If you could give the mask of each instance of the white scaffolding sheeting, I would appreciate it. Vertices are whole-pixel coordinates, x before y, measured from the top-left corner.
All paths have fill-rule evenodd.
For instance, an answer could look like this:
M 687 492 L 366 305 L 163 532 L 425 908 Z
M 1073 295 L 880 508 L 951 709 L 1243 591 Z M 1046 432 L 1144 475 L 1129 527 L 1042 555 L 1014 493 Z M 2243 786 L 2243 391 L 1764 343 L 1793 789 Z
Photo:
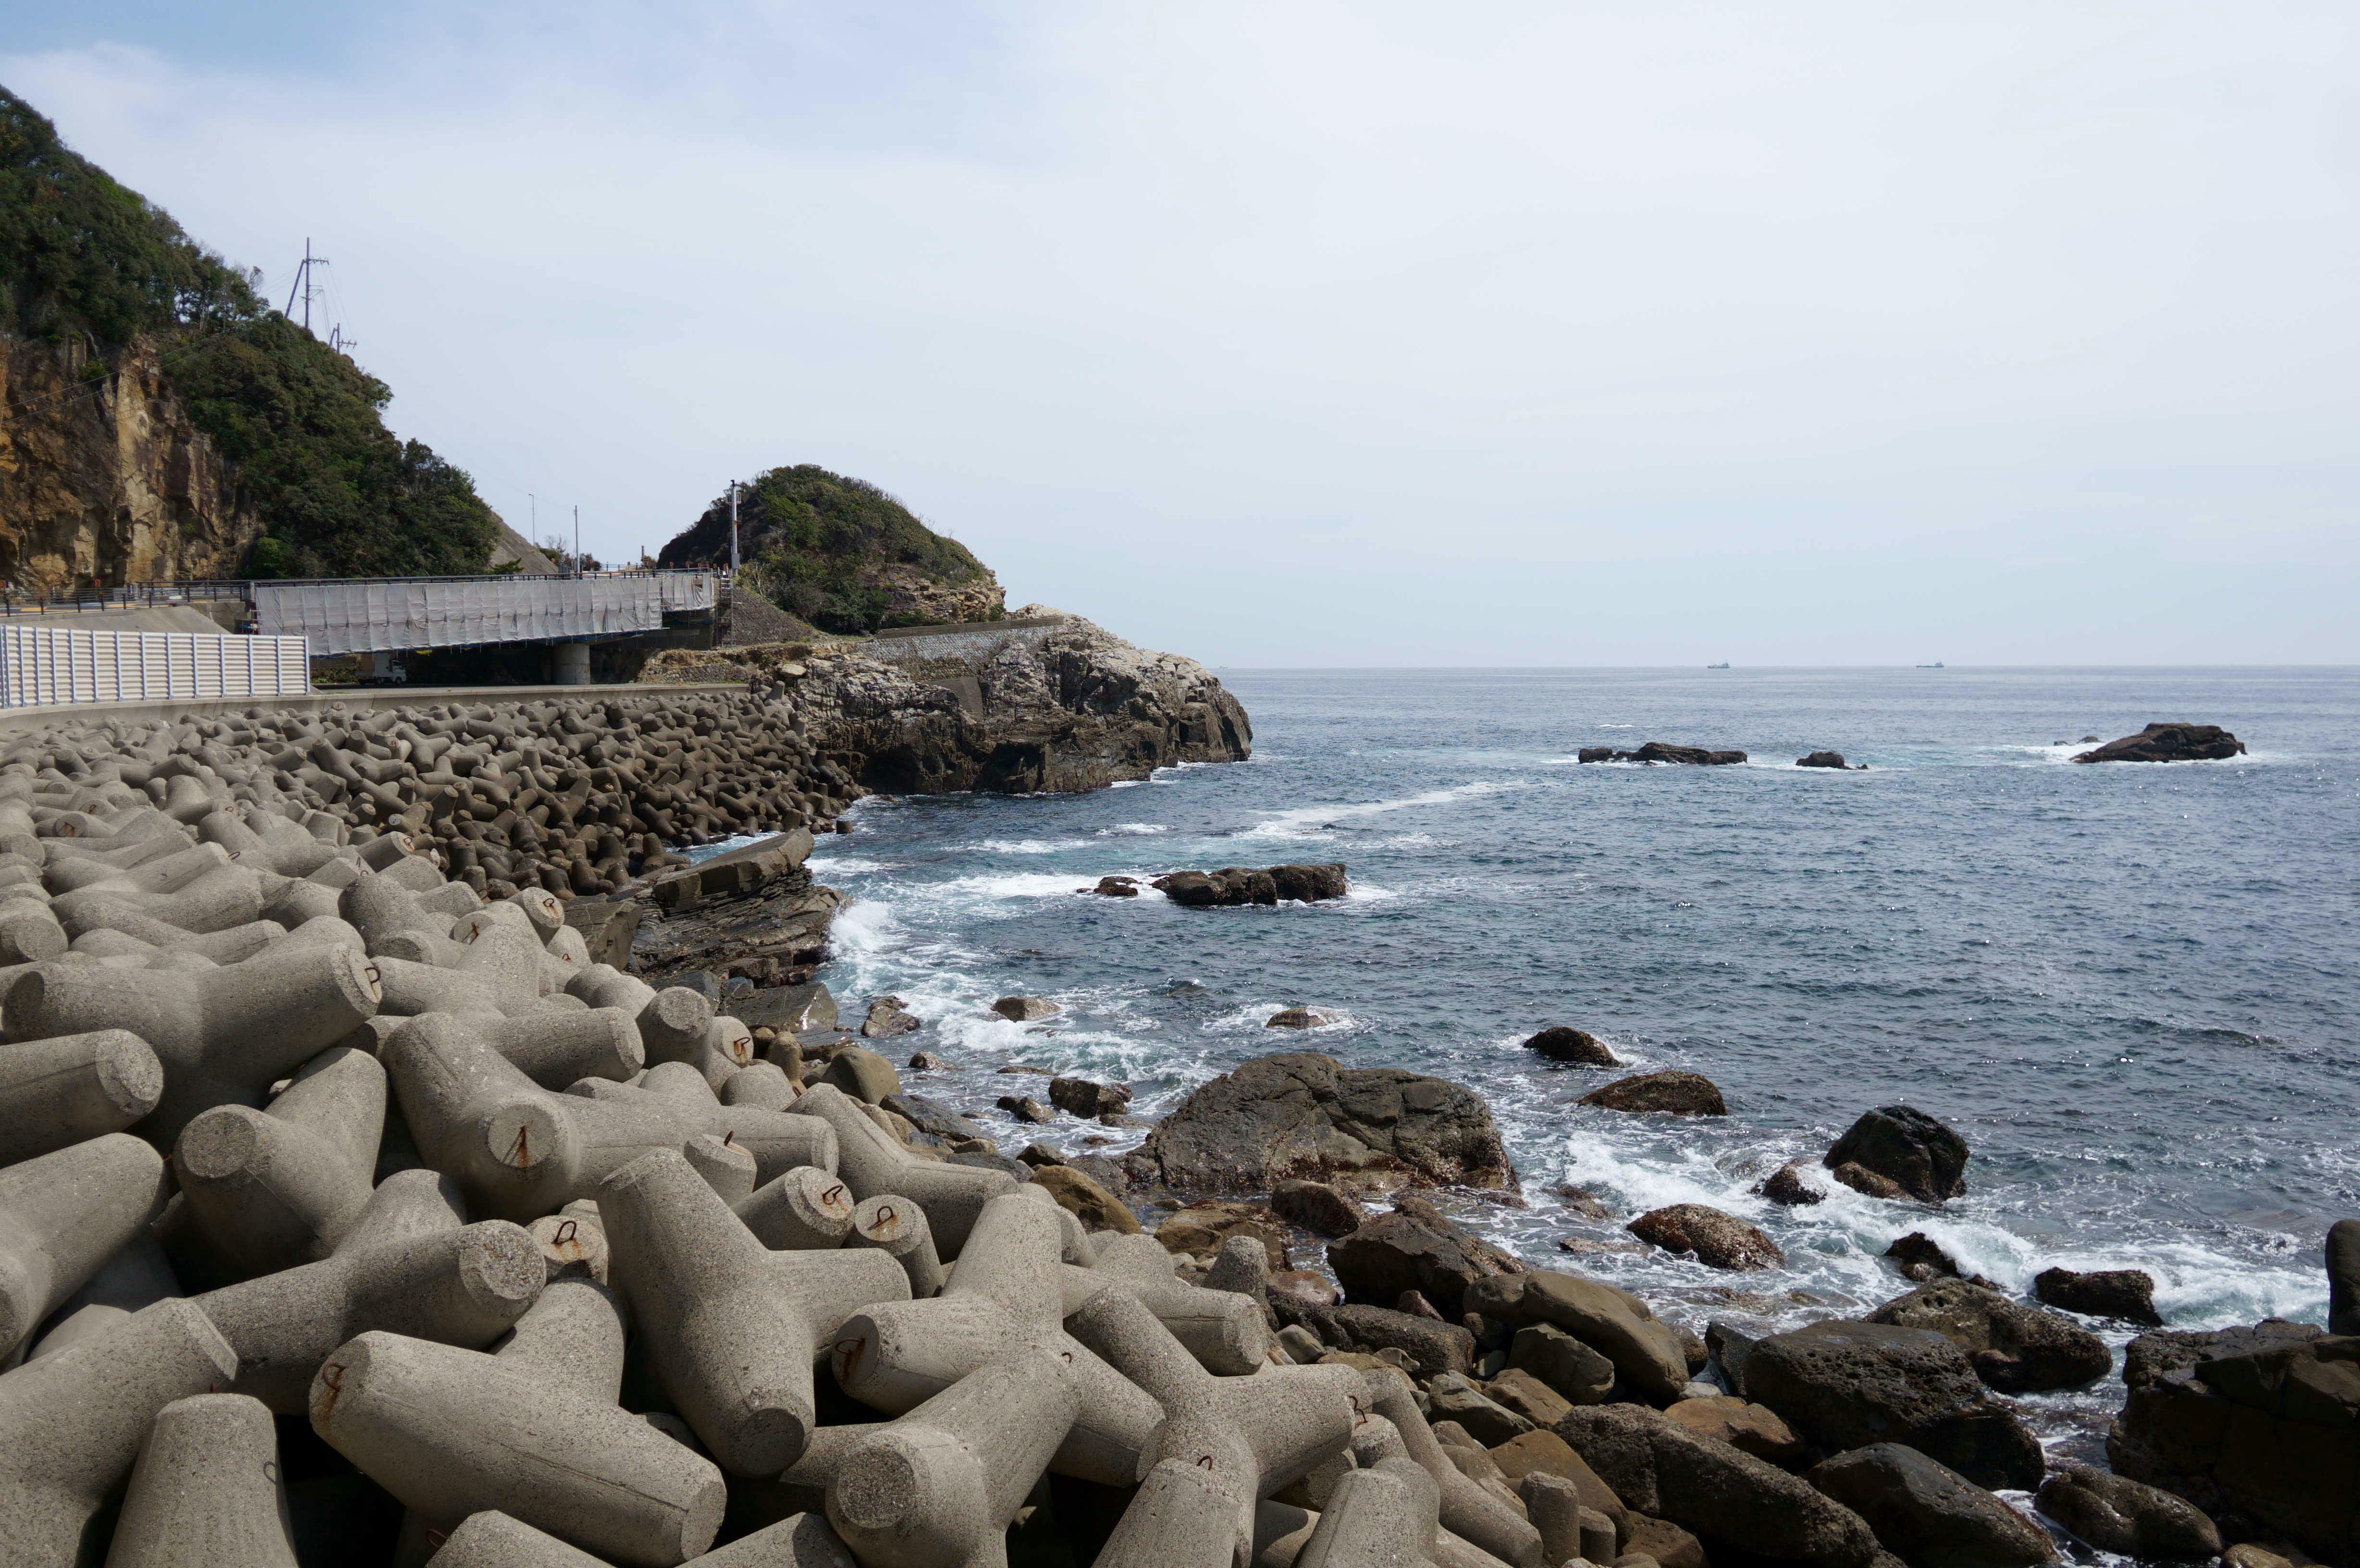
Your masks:
M 574 579 L 532 577 L 435 582 L 431 580 L 335 583 L 259 582 L 253 584 L 258 628 L 264 635 L 299 635 L 309 638 L 314 656 L 609 636 L 661 629 L 668 594 L 661 579 L 650 575 Z
M 0 707 L 13 708 L 43 704 L 282 696 L 310 691 L 308 650 L 303 637 L 132 632 L 0 625 Z

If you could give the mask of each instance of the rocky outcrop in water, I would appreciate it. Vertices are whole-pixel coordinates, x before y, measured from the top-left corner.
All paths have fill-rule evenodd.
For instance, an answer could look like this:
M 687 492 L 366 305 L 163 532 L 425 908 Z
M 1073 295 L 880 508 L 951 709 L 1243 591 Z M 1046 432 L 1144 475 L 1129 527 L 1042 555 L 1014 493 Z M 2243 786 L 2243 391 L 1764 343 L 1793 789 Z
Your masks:
M 2150 724 L 2136 735 L 2122 737 L 2071 758 L 2074 763 L 2129 762 L 2161 762 L 2223 759 L 2245 753 L 2246 747 L 2236 736 L 2220 726 L 2174 722 Z
M 1578 752 L 1579 763 L 1622 762 L 1626 763 L 1722 766 L 1743 764 L 1748 755 L 1741 750 L 1715 750 L 1650 741 L 1634 750 L 1618 750 L 1610 746 L 1584 747 Z
M 1193 908 L 1273 905 L 1283 901 L 1313 902 L 1343 898 L 1349 890 L 1345 866 L 1339 864 L 1284 865 L 1262 870 L 1231 866 L 1209 873 L 1182 871 L 1155 878 L 1151 885 L 1175 902 Z

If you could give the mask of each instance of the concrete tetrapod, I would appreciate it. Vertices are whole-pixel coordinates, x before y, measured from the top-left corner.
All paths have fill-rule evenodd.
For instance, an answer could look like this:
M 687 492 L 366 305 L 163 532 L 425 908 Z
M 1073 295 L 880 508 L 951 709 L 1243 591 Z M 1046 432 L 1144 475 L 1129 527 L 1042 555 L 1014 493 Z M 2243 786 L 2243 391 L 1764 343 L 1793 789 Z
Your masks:
M 1426 1563 L 1432 1528 L 1430 1519 L 1419 1517 L 1418 1498 L 1411 1485 L 1401 1477 L 1380 1470 L 1351 1470 L 1336 1483 L 1310 1538 L 1295 1559 L 1295 1568 L 1419 1568 Z
M 1416 1404 L 1415 1390 L 1404 1373 L 1389 1368 L 1363 1374 L 1371 1409 L 1395 1426 L 1408 1456 L 1424 1469 L 1440 1487 L 1439 1520 L 1444 1529 L 1517 1568 L 1543 1568 L 1541 1534 L 1530 1522 L 1464 1474 L 1448 1459 Z
M 1206 1470 L 1219 1484 L 1234 1541 L 1240 1552 L 1251 1550 L 1256 1502 L 1349 1447 L 1366 1393 L 1360 1373 L 1347 1367 L 1270 1367 L 1250 1377 L 1218 1377 L 1205 1370 L 1135 1294 L 1119 1287 L 1101 1290 L 1067 1321 L 1071 1334 L 1155 1399 L 1165 1416 L 1148 1457 L 1151 1464 L 1175 1458 Z
M 765 1246 L 776 1250 L 825 1249 L 842 1246 L 849 1233 L 856 1204 L 843 1181 L 830 1171 L 808 1166 L 791 1170 L 732 1206 L 735 1213 Z
M 174 1146 L 173 1161 L 192 1227 L 221 1258 L 247 1274 L 322 1259 L 366 1206 L 385 1119 L 386 1073 L 374 1057 L 349 1048 L 333 1046 L 305 1064 L 290 1086 L 261 1111 L 242 1105 L 218 1105 L 189 1122 Z
M 1072 1423 L 1079 1398 L 1061 1362 L 1027 1349 L 980 1369 L 863 1440 L 839 1465 L 826 1487 L 825 1516 L 865 1568 L 1006 1568 L 1005 1530 Z
M 530 1235 L 509 1222 L 489 1221 L 354 1251 L 206 1293 L 195 1299 L 240 1356 L 235 1390 L 258 1398 L 279 1414 L 300 1412 L 311 1377 L 336 1347 L 363 1331 L 382 1330 L 473 1348 L 489 1343 L 522 1316 L 544 1289 L 545 1263 Z
M 0 1165 L 11 1164 L 132 1126 L 156 1107 L 164 1087 L 163 1065 L 146 1043 L 129 1031 L 113 1029 L 13 1044 L 0 1051 Z
M 693 1561 L 686 1568 L 857 1568 L 858 1559 L 823 1515 L 806 1512 L 788 1517 Z
M 978 1369 L 1022 1353 L 1038 1352 L 1060 1362 L 1077 1392 L 1077 1415 L 1048 1465 L 1058 1473 L 1108 1486 L 1131 1486 L 1142 1473 L 1162 1412 L 1152 1398 L 1065 1331 L 1063 1294 L 1055 1270 L 1058 1228 L 1042 1206 L 1011 1192 L 987 1204 L 970 1235 L 968 1250 L 938 1298 L 869 1306 L 846 1318 L 831 1347 L 830 1367 L 839 1387 L 857 1400 L 890 1414 L 908 1413 Z
M 313 1431 L 406 1505 L 430 1516 L 462 1518 L 487 1509 L 505 1513 L 618 1563 L 671 1568 L 708 1547 L 722 1520 L 727 1486 L 712 1463 L 622 1410 L 489 1356 L 385 1332 L 370 1332 L 342 1345 L 321 1367 L 309 1389 L 308 1409 Z
M 1151 1236 L 1106 1235 L 1099 1239 L 1097 1264 L 1086 1269 L 1065 1264 L 1062 1274 L 1065 1312 L 1069 1316 L 1111 1283 L 1120 1285 L 1142 1301 L 1207 1370 L 1222 1376 L 1244 1376 L 1267 1364 L 1274 1339 L 1259 1303 L 1245 1294 L 1189 1285 L 1175 1277 L 1175 1258 Z
M 106 1560 L 106 1568 L 180 1568 L 191 1563 L 212 1568 L 296 1568 L 273 1418 L 258 1401 L 235 1394 L 202 1394 L 177 1400 L 158 1412 L 137 1461 Z
M 724 1466 L 742 1475 L 776 1475 L 800 1456 L 814 1421 L 812 1360 L 822 1328 L 795 1276 L 811 1264 L 869 1269 L 878 1300 L 907 1299 L 908 1282 L 895 1260 L 884 1254 L 773 1253 L 760 1244 L 679 1151 L 665 1149 L 643 1156 L 602 1182 L 597 1202 L 610 1252 L 610 1272 L 643 1328 L 660 1380 L 684 1418 Z
M 847 1247 L 877 1248 L 895 1258 L 908 1278 L 912 1300 L 932 1297 L 942 1290 L 945 1275 L 923 1207 L 900 1194 L 881 1194 L 862 1201 L 854 1211 Z
M 1234 1499 L 1226 1493 L 1222 1480 L 1202 1467 L 1177 1458 L 1155 1463 L 1139 1486 L 1093 1563 L 1093 1568 L 1229 1568 L 1238 1557 L 1238 1543 L 1230 1512 Z
M 230 1345 L 191 1302 L 173 1299 L 148 1308 L 104 1334 L 0 1376 L 0 1535 L 10 1568 L 70 1568 L 79 1561 L 84 1533 L 110 1493 L 129 1475 L 157 1412 L 175 1400 L 218 1389 L 235 1373 L 236 1358 Z
M 162 1212 L 169 1193 L 162 1161 L 151 1147 L 127 1133 L 112 1133 L 0 1170 L 0 1358 L 11 1355 L 34 1329 Z
M 610 1568 L 604 1559 L 592 1556 L 532 1526 L 497 1511 L 488 1510 L 470 1515 L 450 1533 L 428 1563 L 428 1568 Z
M 129 972 L 63 960 L 38 966 L 17 981 L 6 1002 L 10 1038 L 23 1041 L 109 1029 L 126 1029 L 147 1042 L 164 1066 L 165 1083 L 158 1105 L 142 1124 L 143 1135 L 168 1148 L 190 1120 L 216 1105 L 260 1105 L 270 1084 L 339 1040 L 377 1011 L 380 992 L 366 955 L 345 946 L 273 949 L 236 964 L 201 973 Z
M 790 1115 L 821 1121 L 834 1129 L 837 1143 L 836 1173 L 844 1178 L 857 1200 L 895 1192 L 915 1201 L 925 1213 L 939 1256 L 954 1258 L 962 1253 L 970 1229 L 986 1203 L 1016 1189 L 1014 1178 L 1001 1171 L 929 1161 L 909 1152 L 865 1114 L 858 1103 L 831 1085 L 816 1084 L 803 1093 Z
M 143 1308 L 183 1293 L 167 1255 L 151 1228 L 143 1231 L 108 1258 L 88 1280 L 52 1312 L 46 1331 L 30 1345 L 28 1358 L 58 1353 L 89 1337 L 106 1333 Z
M 428 1014 L 410 1020 L 387 1038 L 381 1051 L 406 1121 L 426 1162 L 457 1181 L 474 1212 L 529 1221 L 595 1192 L 608 1175 L 654 1149 L 674 1149 L 699 1131 L 726 1131 L 757 1158 L 759 1176 L 767 1161 L 784 1171 L 797 1164 L 831 1166 L 836 1153 L 832 1133 L 809 1119 L 718 1105 L 705 1090 L 706 1110 L 674 1096 L 590 1079 L 574 1087 L 590 1092 L 553 1094 L 536 1084 L 467 1021 L 448 1015 Z

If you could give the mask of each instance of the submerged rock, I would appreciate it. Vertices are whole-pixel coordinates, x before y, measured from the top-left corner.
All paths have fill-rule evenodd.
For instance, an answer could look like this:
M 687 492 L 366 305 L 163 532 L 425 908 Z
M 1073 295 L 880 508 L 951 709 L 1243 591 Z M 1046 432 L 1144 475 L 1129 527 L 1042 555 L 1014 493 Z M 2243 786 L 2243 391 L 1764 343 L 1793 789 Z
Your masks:
M 1049 1101 L 1058 1108 L 1083 1118 L 1096 1118 L 1127 1110 L 1133 1094 L 1128 1085 L 1099 1083 L 1080 1078 L 1054 1076 L 1049 1086 Z
M 1584 1030 L 1566 1026 L 1556 1026 L 1539 1031 L 1524 1041 L 1524 1048 L 1551 1062 L 1603 1066 L 1621 1066 L 1620 1059 L 1600 1040 Z
M 859 1031 L 864 1038 L 884 1038 L 917 1030 L 922 1027 L 922 1021 L 905 1011 L 901 997 L 887 995 L 872 1000 Z
M 1703 1204 L 1681 1203 L 1663 1207 L 1637 1217 L 1625 1227 L 1631 1234 L 1667 1251 L 1690 1255 L 1710 1267 L 1733 1270 L 1754 1270 L 1783 1266 L 1785 1259 L 1780 1250 L 1761 1230 L 1737 1217 Z
M 1866 765 L 1850 765 L 1841 753 L 1830 751 L 1817 751 L 1797 759 L 1796 767 L 1845 770 L 1866 770 Z
M 991 1004 L 991 1011 L 1005 1019 L 1015 1022 L 1030 1022 L 1054 1016 L 1063 1010 L 1059 1005 L 1045 998 L 1025 996 L 1011 996 L 999 998 Z
M 1448 1186 L 1520 1193 L 1521 1185 L 1485 1103 L 1464 1085 L 1392 1068 L 1348 1069 L 1324 1053 L 1289 1052 L 1256 1059 L 1196 1089 L 1126 1160 L 1136 1181 L 1196 1191 L 1267 1191 L 1281 1181 L 1348 1179 L 1354 1187 Z
M 1715 750 L 1649 741 L 1633 752 L 1604 746 L 1580 748 L 1577 759 L 1582 763 L 1603 762 L 1719 766 L 1743 764 L 1748 755 L 1741 750 Z
M 2187 760 L 2214 760 L 2245 754 L 2247 747 L 2232 734 L 2219 726 L 2174 722 L 2151 723 L 2136 735 L 2122 737 L 2071 758 L 2074 763 L 2132 762 L 2165 762 Z
M 2081 1272 L 2053 1267 L 2036 1277 L 2033 1290 L 2038 1299 L 2049 1305 L 2082 1315 L 2112 1318 L 2161 1328 L 2163 1322 L 2153 1305 L 2154 1279 L 2145 1270 L 2128 1269 Z
M 1700 1074 L 1681 1071 L 1662 1071 L 1620 1079 L 1581 1097 L 1580 1104 L 1616 1111 L 1694 1116 L 1727 1116 L 1727 1105 L 1718 1087 Z
M 1813 1205 L 1824 1202 L 1826 1195 L 1807 1182 L 1801 1171 L 1815 1161 L 1797 1160 L 1786 1163 L 1754 1189 L 1754 1193 L 1772 1203 L 1789 1207 Z
M 1182 871 L 1155 878 L 1151 885 L 1174 901 L 1187 907 L 1232 907 L 1251 904 L 1273 905 L 1281 901 L 1323 901 L 1345 898 L 1349 890 L 1346 868 L 1342 864 L 1299 865 L 1290 864 L 1262 870 L 1231 866 L 1212 872 Z
M 1927 1203 L 1939 1203 L 1966 1193 L 1962 1171 L 1969 1156 L 1968 1146 L 1960 1135 L 1930 1115 L 1906 1105 L 1891 1105 L 1867 1112 L 1825 1153 L 1824 1163 L 1841 1179 L 1844 1165 L 1853 1165 L 1893 1184 L 1907 1196 Z
M 1264 1027 L 1271 1029 L 1309 1029 L 1325 1027 L 1335 1020 L 1323 1009 L 1298 1007 L 1288 1007 L 1273 1014 L 1265 1022 Z

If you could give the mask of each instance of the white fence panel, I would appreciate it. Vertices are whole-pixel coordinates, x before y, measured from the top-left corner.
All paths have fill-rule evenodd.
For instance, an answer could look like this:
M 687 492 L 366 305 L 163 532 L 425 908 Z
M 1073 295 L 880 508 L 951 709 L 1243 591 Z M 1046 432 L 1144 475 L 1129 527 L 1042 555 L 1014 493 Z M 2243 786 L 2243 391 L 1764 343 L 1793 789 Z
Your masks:
M 128 632 L 0 624 L 0 707 L 126 701 L 286 696 L 310 691 L 309 650 L 304 637 Z

